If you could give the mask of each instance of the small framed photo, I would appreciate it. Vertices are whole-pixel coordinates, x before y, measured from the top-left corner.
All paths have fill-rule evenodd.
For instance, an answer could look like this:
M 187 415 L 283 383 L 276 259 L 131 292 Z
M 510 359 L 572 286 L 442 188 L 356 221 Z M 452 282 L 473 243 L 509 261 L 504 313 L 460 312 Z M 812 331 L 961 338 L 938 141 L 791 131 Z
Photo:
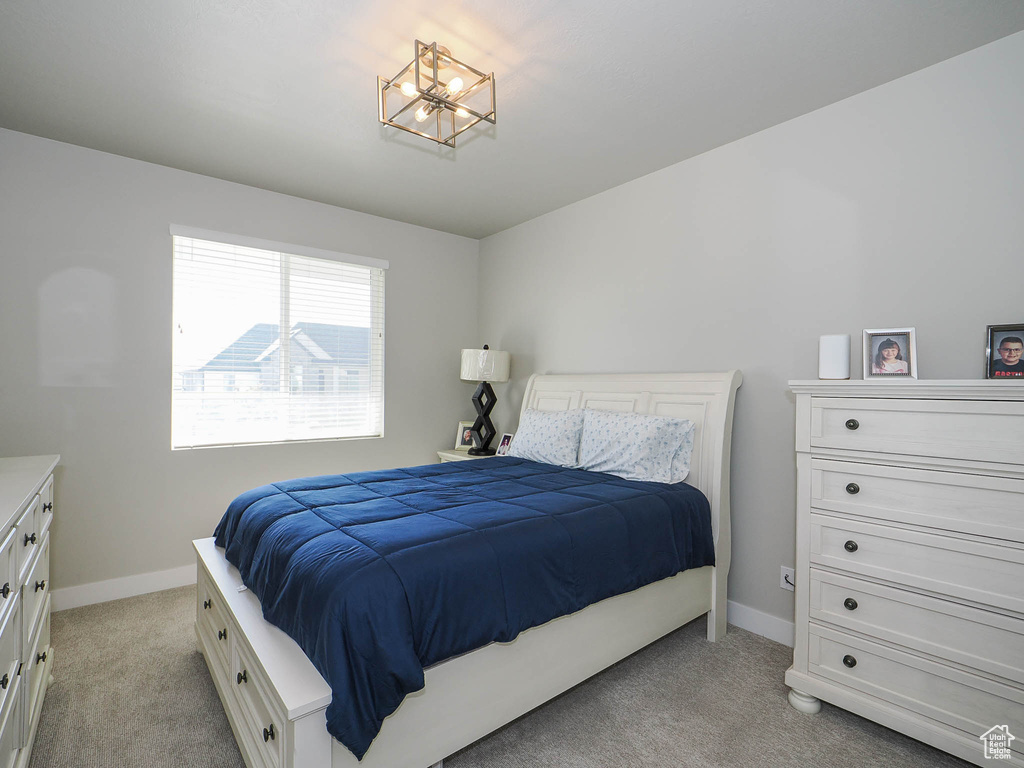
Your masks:
M 473 446 L 472 433 L 473 421 L 460 421 L 455 440 L 455 450 L 460 451 L 467 451 Z
M 496 455 L 506 455 L 509 449 L 513 437 L 513 433 L 504 433 L 501 438 L 496 450 Z
M 869 329 L 863 331 L 863 348 L 864 352 L 863 379 L 900 378 L 917 378 L 916 328 L 910 327 L 891 329 Z
M 987 326 L 986 378 L 1024 378 L 1024 360 L 1021 355 L 1024 350 L 1024 323 L 1013 325 L 991 325 Z

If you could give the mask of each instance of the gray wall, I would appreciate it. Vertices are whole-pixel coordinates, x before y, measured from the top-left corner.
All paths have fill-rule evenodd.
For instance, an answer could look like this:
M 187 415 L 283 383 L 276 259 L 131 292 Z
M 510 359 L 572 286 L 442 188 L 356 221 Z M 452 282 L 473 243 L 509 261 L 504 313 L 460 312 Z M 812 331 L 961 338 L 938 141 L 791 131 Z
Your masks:
M 209 535 L 227 504 L 239 492 L 275 479 L 436 461 L 436 449 L 453 446 L 456 421 L 470 417 L 472 386 L 458 380 L 459 349 L 477 345 L 475 301 L 477 287 L 478 241 L 16 133 L 0 132 L 0 456 L 59 453 L 59 514 L 54 523 L 52 554 L 53 584 L 57 589 L 185 566 L 194 560 L 190 539 Z M 167 227 L 172 223 L 385 259 L 392 264 L 386 278 L 386 436 L 381 439 L 171 452 L 170 447 L 171 242 Z
M 733 555 L 729 597 L 737 603 L 792 622 L 792 595 L 778 588 L 780 565 L 794 563 L 795 465 L 792 453 L 794 407 L 786 381 L 817 377 L 817 339 L 823 333 L 850 333 L 854 339 L 854 378 L 860 378 L 860 331 L 905 325 L 917 327 L 921 378 L 984 378 L 985 324 L 1024 322 L 1024 141 L 1024 37 L 1021 33 L 523 224 L 482 241 L 480 274 L 481 340 L 512 352 L 513 380 L 499 389 L 498 430 L 512 431 L 525 380 L 531 372 L 595 372 L 742 369 L 745 380 L 738 397 L 733 448 Z

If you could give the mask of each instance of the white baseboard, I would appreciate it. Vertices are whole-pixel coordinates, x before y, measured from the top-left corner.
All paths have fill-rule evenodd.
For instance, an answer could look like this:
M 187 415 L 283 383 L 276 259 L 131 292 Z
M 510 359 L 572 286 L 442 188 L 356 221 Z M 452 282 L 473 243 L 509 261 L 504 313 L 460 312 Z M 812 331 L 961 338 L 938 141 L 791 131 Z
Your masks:
M 728 623 L 791 647 L 794 645 L 795 627 L 794 623 L 729 600 L 727 610 L 727 619 Z
M 51 595 L 53 612 L 164 590 L 196 583 L 197 579 L 196 564 L 162 571 L 146 573 L 78 586 L 52 590 Z
M 195 563 L 187 566 L 55 590 L 51 594 L 53 612 L 194 584 L 197 580 Z M 791 647 L 794 643 L 795 628 L 793 623 L 729 600 L 727 619 L 733 625 Z

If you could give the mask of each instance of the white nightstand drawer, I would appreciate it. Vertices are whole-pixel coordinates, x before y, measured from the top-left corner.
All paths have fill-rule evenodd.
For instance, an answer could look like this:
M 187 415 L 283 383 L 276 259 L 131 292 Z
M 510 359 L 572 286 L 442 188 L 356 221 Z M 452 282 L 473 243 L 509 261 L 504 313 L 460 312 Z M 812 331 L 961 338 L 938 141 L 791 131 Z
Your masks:
M 991 537 L 1024 543 L 1024 480 L 812 458 L 811 463 L 811 506 L 817 509 Z
M 826 448 L 1001 463 L 1011 465 L 1024 463 L 1024 403 L 963 400 L 920 400 L 816 397 L 812 400 L 810 418 L 810 447 Z
M 436 452 L 440 463 L 455 462 L 472 460 L 489 458 L 489 456 L 481 456 L 471 455 L 466 451 L 452 450 L 444 450 Z
M 995 724 L 1024 725 L 1024 690 L 1000 684 L 929 660 L 812 624 L 809 628 L 809 672 L 957 729 L 978 738 Z M 1024 757 L 1015 747 L 1013 752 L 1019 757 Z
M 826 622 L 1000 676 L 1024 684 L 1024 621 L 939 599 L 812 568 L 810 572 L 810 618 L 819 622 Z
M 886 580 L 896 585 L 914 587 L 945 595 L 957 597 L 1024 615 L 1024 550 L 1005 546 L 838 518 L 811 513 L 810 518 L 810 563 Z

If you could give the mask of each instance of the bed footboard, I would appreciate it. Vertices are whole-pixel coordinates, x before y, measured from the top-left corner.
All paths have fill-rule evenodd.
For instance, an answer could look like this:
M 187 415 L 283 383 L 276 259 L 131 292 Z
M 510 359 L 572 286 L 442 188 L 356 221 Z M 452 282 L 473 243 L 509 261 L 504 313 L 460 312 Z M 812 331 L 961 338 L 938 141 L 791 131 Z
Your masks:
M 194 542 L 198 557 L 196 635 L 248 768 L 427 768 L 692 620 L 710 612 L 713 566 L 690 570 L 626 594 L 609 598 L 578 612 L 524 632 L 512 643 L 495 643 L 426 669 L 424 689 L 408 696 L 396 712 L 390 716 L 362 762 L 326 732 L 325 710 L 331 700 L 331 690 L 295 642 L 263 619 L 258 601 L 248 590 L 238 591 L 242 585 L 237 570 L 228 564 L 210 538 Z
M 328 768 L 331 764 L 331 738 L 326 729 L 325 710 L 331 700 L 330 688 L 298 646 L 286 634 L 264 621 L 258 599 L 243 587 L 237 571 L 227 563 L 211 538 L 193 542 L 197 553 L 197 617 L 195 627 L 198 645 L 205 659 L 246 764 L 250 768 Z

